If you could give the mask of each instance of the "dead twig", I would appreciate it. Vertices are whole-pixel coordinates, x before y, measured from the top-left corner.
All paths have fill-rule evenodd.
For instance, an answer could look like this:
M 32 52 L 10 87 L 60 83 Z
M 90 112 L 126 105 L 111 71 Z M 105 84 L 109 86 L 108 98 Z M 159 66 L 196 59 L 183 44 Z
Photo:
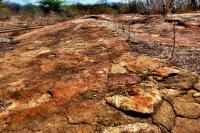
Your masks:
M 170 60 L 172 60 L 174 57 L 176 45 L 176 22 L 173 22 L 173 44 L 171 54 Z

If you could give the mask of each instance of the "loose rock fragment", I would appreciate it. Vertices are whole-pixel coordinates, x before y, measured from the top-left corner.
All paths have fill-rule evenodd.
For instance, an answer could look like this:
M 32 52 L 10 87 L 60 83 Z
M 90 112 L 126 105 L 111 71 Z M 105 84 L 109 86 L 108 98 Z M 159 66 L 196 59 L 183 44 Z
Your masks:
M 193 96 L 193 97 L 197 98 L 195 97 L 200 97 L 200 93 L 196 92 L 198 93 L 194 93 Z
M 19 41 L 18 41 L 13 38 L 9 38 L 9 39 L 0 40 L 0 44 L 3 45 L 1 44 L 11 45 L 19 43 Z
M 156 106 L 161 100 L 160 94 L 159 93 L 156 87 L 149 84 L 143 83 L 144 84 L 140 84 L 140 86 L 134 86 L 127 91 L 128 95 L 132 95 L 130 96 L 117 95 L 110 97 L 106 98 L 107 103 L 126 112 L 128 112 L 130 111 L 145 114 L 152 114 L 154 111 L 154 106 Z M 148 86 L 146 85 L 150 85 L 151 86 Z M 144 85 L 145 85 L 145 86 L 141 86 Z
M 123 74 L 127 72 L 125 71 L 127 71 L 125 67 L 119 64 L 112 64 L 111 71 L 112 74 Z
M 52 95 L 48 93 L 46 93 L 42 95 L 32 99 L 33 100 L 30 100 L 28 104 L 30 108 L 41 105 L 43 103 L 49 101 L 52 97 Z
M 180 71 L 180 70 L 174 68 L 168 67 L 163 67 L 161 68 L 156 69 L 153 73 L 152 73 L 156 79 L 161 80 L 164 78 L 168 77 L 172 75 L 176 75 L 181 72 Z
M 156 126 L 152 124 L 146 123 L 132 123 L 134 124 L 122 125 L 115 127 L 109 127 L 104 129 L 103 133 L 161 133 L 160 127 L 159 129 L 157 126 Z

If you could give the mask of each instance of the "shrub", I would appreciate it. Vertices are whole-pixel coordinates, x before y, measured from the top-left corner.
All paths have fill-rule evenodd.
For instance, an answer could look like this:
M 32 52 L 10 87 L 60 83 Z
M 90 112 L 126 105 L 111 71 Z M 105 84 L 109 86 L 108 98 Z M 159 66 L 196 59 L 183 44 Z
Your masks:
M 104 14 L 112 14 L 117 13 L 117 10 L 116 10 L 108 5 L 109 4 L 103 3 L 105 4 L 99 4 L 89 5 L 85 5 L 78 3 L 75 5 L 68 5 L 64 7 L 62 7 L 62 9 L 67 17 L 72 17 L 85 15 L 89 15 Z
M 39 9 L 35 6 L 31 4 L 30 4 L 26 5 L 26 6 L 22 8 L 21 12 L 27 12 L 29 16 L 30 15 L 34 20 L 36 13 L 37 15 L 38 10 Z
M 0 19 L 1 21 L 9 19 L 9 15 L 11 14 L 10 8 L 9 10 L 4 4 L 0 2 Z
M 0 20 L 4 21 L 9 19 L 10 17 L 11 11 L 7 8 L 0 8 Z
M 42 0 L 39 2 L 42 8 L 43 9 L 47 12 L 49 12 L 51 10 L 55 11 L 59 11 L 61 7 L 64 2 L 61 0 Z

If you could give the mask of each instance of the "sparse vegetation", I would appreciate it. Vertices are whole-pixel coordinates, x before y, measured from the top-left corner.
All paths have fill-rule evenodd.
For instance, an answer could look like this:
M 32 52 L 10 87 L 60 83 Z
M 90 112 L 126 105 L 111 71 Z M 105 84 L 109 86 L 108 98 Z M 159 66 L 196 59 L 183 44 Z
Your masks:
M 63 1 L 61 0 L 42 0 L 38 3 L 40 3 L 41 7 L 45 12 L 49 12 L 51 10 L 55 11 L 59 11 L 63 3 Z
M 10 11 L 11 10 L 4 5 L 6 4 L 3 4 L 0 0 L 0 18 L 1 20 L 5 20 L 9 19 Z
M 1 16 L 7 14 L 10 10 L 14 14 L 19 11 L 25 13 L 22 15 L 26 14 L 31 15 L 33 19 L 38 12 L 45 13 L 45 14 L 53 12 L 58 12 L 57 16 L 58 15 L 59 15 L 63 17 L 68 17 L 70 18 L 83 15 L 106 14 L 125 14 L 129 13 L 150 14 L 166 14 L 167 12 L 178 13 L 193 10 L 199 10 L 200 8 L 200 1 L 196 0 L 188 0 L 188 2 L 179 1 L 173 0 L 142 0 L 144 1 L 138 0 L 123 0 L 122 2 L 118 3 L 108 3 L 104 0 L 100 0 L 99 3 L 91 5 L 85 5 L 78 3 L 75 5 L 66 5 L 63 0 L 40 0 L 39 2 L 40 6 L 37 6 L 29 4 L 25 6 L 20 6 L 19 4 L 13 3 L 7 3 L 6 5 L 2 4 L 2 1 L 0 4 L 0 8 Z
M 31 4 L 27 4 L 29 5 L 23 6 L 25 7 L 21 9 L 21 14 L 23 11 L 24 15 L 25 13 L 29 15 L 29 17 L 30 15 L 32 19 L 34 19 L 37 13 L 38 11 L 39 13 L 39 8 L 38 7 Z

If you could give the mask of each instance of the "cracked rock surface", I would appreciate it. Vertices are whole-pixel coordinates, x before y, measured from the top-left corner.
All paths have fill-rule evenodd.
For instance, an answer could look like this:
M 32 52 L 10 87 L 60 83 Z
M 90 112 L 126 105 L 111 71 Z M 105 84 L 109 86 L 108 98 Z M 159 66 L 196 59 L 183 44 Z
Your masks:
M 15 38 L 20 41 L 19 45 L 11 51 L 7 51 L 0 60 L 0 133 L 54 133 L 58 132 L 75 133 L 123 133 L 127 132 L 136 133 L 196 133 L 200 132 L 200 99 L 199 90 L 200 78 L 198 74 L 173 66 L 169 66 L 165 60 L 143 55 L 137 56 L 133 56 L 130 48 L 126 40 L 120 33 L 116 32 L 115 25 L 109 15 L 106 20 L 104 14 L 97 19 L 91 18 L 80 18 L 60 23 L 35 30 Z

